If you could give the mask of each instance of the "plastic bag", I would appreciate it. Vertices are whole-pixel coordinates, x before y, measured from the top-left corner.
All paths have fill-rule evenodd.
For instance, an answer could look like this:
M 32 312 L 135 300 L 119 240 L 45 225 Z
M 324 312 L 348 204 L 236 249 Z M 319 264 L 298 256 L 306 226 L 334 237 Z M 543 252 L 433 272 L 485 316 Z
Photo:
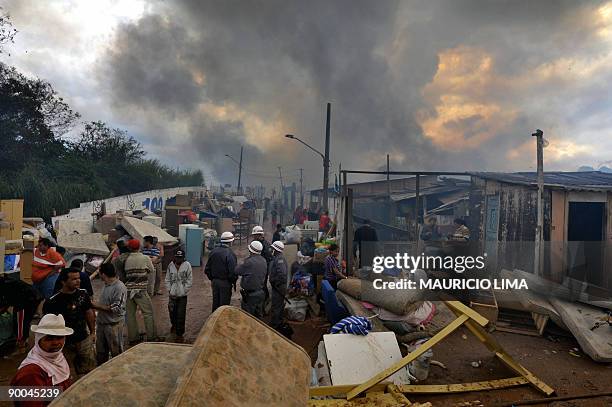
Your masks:
M 286 304 L 285 308 L 288 320 L 303 322 L 306 318 L 307 313 L 308 309 L 308 301 L 301 299 L 302 300 L 292 299 L 290 304 Z

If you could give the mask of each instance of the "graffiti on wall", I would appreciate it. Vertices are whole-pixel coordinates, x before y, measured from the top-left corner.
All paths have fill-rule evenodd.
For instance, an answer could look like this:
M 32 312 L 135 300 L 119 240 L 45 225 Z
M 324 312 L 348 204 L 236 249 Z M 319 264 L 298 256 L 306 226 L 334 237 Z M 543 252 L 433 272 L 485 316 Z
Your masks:
M 160 195 L 159 197 L 150 198 L 146 198 L 143 202 L 142 200 L 142 206 L 147 209 L 153 212 L 161 210 L 163 210 L 163 203 L 164 203 L 163 199 Z

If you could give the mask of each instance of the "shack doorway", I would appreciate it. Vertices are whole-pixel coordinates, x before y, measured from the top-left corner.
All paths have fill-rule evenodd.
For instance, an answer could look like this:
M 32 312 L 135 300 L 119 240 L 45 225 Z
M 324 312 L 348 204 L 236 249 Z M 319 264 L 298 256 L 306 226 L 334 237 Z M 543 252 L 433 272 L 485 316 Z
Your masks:
M 604 276 L 603 267 L 605 236 L 605 224 L 606 202 L 569 202 L 568 215 L 568 230 L 569 254 L 568 258 L 569 274 L 572 278 L 598 286 L 604 286 Z

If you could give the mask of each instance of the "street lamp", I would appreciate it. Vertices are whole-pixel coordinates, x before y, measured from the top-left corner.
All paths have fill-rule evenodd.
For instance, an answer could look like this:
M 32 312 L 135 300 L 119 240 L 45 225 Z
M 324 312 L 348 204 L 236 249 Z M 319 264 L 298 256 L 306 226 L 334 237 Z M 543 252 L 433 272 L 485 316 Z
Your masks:
M 308 148 L 315 152 L 322 157 L 322 158 L 325 162 L 325 155 L 313 147 L 303 141 L 297 137 L 291 134 L 286 134 L 285 137 L 291 139 L 293 139 L 301 143 L 307 147 Z
M 324 167 L 323 195 L 323 209 L 328 211 L 328 194 L 329 170 L 329 159 L 325 157 L 329 155 L 328 147 L 326 150 L 326 154 L 324 154 L 315 148 L 306 143 L 299 138 L 294 135 L 290 134 L 286 134 L 285 137 L 291 139 L 295 140 L 299 142 L 305 146 L 319 155 L 323 159 Z M 327 148 L 330 143 L 326 143 Z
M 329 173 L 329 166 L 330 162 L 329 158 L 330 142 L 330 133 L 331 111 L 331 103 L 327 103 L 327 115 L 326 126 L 325 147 L 324 154 L 319 151 L 306 143 L 297 137 L 291 134 L 286 134 L 285 137 L 296 140 L 315 152 L 323 158 L 324 171 L 323 190 L 323 210 L 328 211 L 328 195 Z
M 239 166 L 238 179 L 237 190 L 237 194 L 241 194 L 241 180 L 242 164 L 243 152 L 243 148 L 241 145 L 240 156 L 240 161 L 237 160 L 228 154 L 224 155 L 229 158 L 233 161 Z

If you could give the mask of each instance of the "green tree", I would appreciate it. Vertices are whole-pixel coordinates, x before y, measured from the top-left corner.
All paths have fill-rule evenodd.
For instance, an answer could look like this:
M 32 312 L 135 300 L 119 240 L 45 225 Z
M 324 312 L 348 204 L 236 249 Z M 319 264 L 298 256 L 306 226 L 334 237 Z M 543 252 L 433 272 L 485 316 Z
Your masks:
M 34 160 L 45 160 L 54 157 L 61 157 L 66 148 L 60 137 L 69 130 L 78 118 L 79 114 L 71 110 L 67 103 L 61 98 L 49 83 L 38 79 L 29 79 L 21 74 L 13 67 L 0 63 L 0 141 L 3 147 L 0 151 L 0 169 L 10 171 L 22 169 L 26 162 L 25 157 Z

